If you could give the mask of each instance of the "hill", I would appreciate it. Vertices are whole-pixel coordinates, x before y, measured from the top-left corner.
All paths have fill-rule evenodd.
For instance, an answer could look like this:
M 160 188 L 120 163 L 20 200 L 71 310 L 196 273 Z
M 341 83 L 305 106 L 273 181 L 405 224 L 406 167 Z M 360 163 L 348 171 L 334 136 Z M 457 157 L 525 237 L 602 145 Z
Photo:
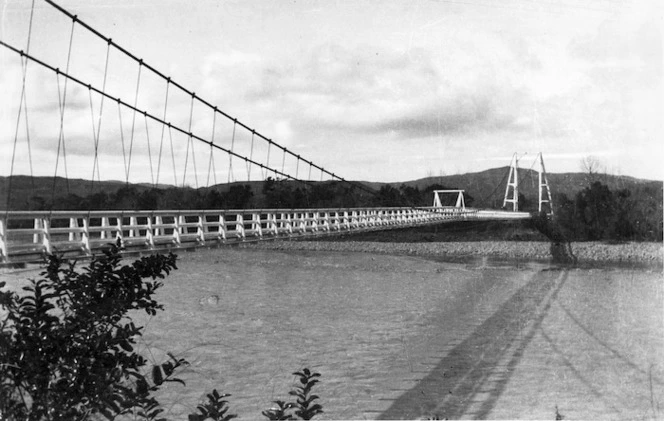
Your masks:
M 249 185 L 256 206 L 262 206 L 264 202 L 263 192 L 266 181 L 258 181 L 227 183 L 196 189 L 190 187 L 180 188 L 164 184 L 154 187 L 149 184 L 127 184 L 121 181 L 95 181 L 94 183 L 89 180 L 45 177 L 21 176 L 12 176 L 11 183 L 11 209 L 16 210 L 35 208 L 35 198 L 40 197 L 47 202 L 72 195 L 82 198 L 95 194 L 113 195 L 123 188 L 135 189 L 136 193 L 141 194 L 154 189 L 165 191 L 169 190 L 196 191 L 202 194 L 218 193 L 225 194 L 235 187 Z M 430 186 L 436 185 L 452 188 L 464 189 L 467 195 L 474 198 L 474 207 L 501 208 L 510 167 L 500 167 L 479 172 L 444 176 L 430 177 L 397 183 L 356 182 L 377 191 L 386 186 L 397 188 L 404 186 L 418 189 L 420 193 Z M 585 173 L 551 173 L 547 176 L 554 200 L 562 193 L 570 199 L 595 180 L 607 185 L 612 191 L 626 189 L 630 191 L 647 190 L 661 193 L 664 185 L 661 181 L 646 180 L 625 176 L 618 176 L 607 174 L 595 174 L 592 179 Z M 519 169 L 519 190 L 529 204 L 538 203 L 538 172 L 531 170 Z M 0 209 L 7 209 L 7 192 L 9 185 L 9 177 L 0 177 Z M 314 186 L 330 185 L 330 182 L 313 182 Z M 294 189 L 301 185 L 295 182 L 286 182 Z M 433 197 L 425 198 L 427 204 L 432 204 Z
M 509 167 L 505 166 L 478 172 L 444 176 L 429 177 L 400 183 L 371 183 L 365 182 L 364 184 L 377 190 L 386 185 L 397 187 L 403 185 L 423 190 L 429 186 L 438 184 L 450 188 L 464 189 L 467 194 L 476 199 L 475 206 L 496 208 L 501 206 L 505 193 Z M 599 181 L 608 186 L 612 191 L 626 189 L 630 191 L 645 187 L 662 190 L 664 186 L 662 181 L 647 180 L 626 176 L 619 176 L 608 174 L 595 174 L 590 176 L 586 173 L 547 173 L 547 180 L 554 198 L 561 194 L 572 197 L 595 181 Z M 519 169 L 519 191 L 531 202 L 538 200 L 538 172 L 533 170 Z

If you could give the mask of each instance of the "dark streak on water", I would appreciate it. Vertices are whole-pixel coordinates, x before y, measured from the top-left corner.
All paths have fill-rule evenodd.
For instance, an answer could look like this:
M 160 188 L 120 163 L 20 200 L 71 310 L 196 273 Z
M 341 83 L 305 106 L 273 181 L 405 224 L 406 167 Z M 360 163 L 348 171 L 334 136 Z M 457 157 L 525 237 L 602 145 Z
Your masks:
M 466 255 L 468 256 L 443 256 L 421 255 L 421 259 L 444 263 L 449 263 L 464 264 L 474 268 L 483 268 L 530 269 L 550 270 L 575 269 L 637 270 L 656 271 L 662 271 L 664 268 L 663 262 L 608 261 L 579 261 L 575 264 L 561 263 L 557 263 L 551 258 L 545 259 L 523 258 L 512 258 L 488 256 Z

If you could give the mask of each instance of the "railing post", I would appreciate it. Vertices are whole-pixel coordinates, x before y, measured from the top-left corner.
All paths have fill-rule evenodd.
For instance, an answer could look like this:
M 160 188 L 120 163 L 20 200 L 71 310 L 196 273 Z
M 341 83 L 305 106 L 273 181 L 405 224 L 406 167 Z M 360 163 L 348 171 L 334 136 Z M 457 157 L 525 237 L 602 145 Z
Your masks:
M 244 225 L 244 218 L 242 214 L 237 214 L 236 217 L 236 224 L 235 228 L 237 233 L 238 238 L 240 238 L 243 242 L 246 238 L 246 237 Z
M 277 221 L 277 213 L 275 210 L 274 212 L 268 213 L 268 218 L 270 219 L 272 228 L 272 232 L 274 237 L 277 237 L 279 233 L 279 229 Z
M 225 218 L 224 214 L 219 213 L 218 228 L 218 234 L 217 238 L 220 240 L 225 242 L 227 237 L 226 236 L 226 229 Z
M 262 238 L 261 216 L 261 215 L 260 211 L 252 213 L 252 227 L 254 231 L 255 235 L 256 233 L 259 238 Z
M 162 216 L 155 216 L 155 223 L 157 227 L 153 229 L 153 233 L 154 237 L 159 237 L 157 236 L 163 235 L 164 229 L 162 226 L 163 224 L 163 220 Z
M 68 234 L 68 241 L 71 242 L 77 241 L 79 240 L 79 236 L 78 232 L 73 230 L 74 228 L 78 228 L 78 222 L 77 218 L 74 218 L 70 217 L 70 222 L 69 226 L 70 230 Z
M 41 241 L 41 234 L 36 231 L 44 229 L 41 223 L 42 221 L 40 218 L 36 217 L 34 219 L 33 228 L 35 231 L 33 234 L 33 244 L 39 244 Z
M 123 224 L 123 216 L 121 212 L 120 215 L 115 218 L 117 218 L 117 222 L 116 227 L 117 228 L 115 240 L 119 239 L 121 243 L 124 241 Z
M 205 215 L 203 214 L 199 214 L 198 218 L 198 222 L 197 229 L 198 240 L 201 245 L 205 244 L 205 224 L 204 226 L 205 219 Z
M 152 215 L 148 215 L 147 217 L 146 226 L 146 242 L 148 246 L 152 249 L 155 247 L 155 232 L 153 226 L 152 219 Z
M 52 245 L 50 235 L 50 219 L 46 218 L 43 218 L 42 221 L 43 232 L 42 237 L 42 242 L 46 253 L 48 254 L 52 254 Z
M 173 240 L 176 246 L 181 246 L 181 229 L 182 229 L 181 225 L 183 216 L 178 214 L 177 214 L 175 215 L 174 216 L 174 221 Z
M 7 263 L 9 260 L 7 240 L 7 219 L 0 215 L 0 261 Z
M 133 237 L 137 236 L 136 233 L 137 218 L 134 216 L 130 216 L 130 225 L 131 227 L 129 231 L 129 237 Z
M 81 241 L 84 251 L 87 255 L 91 255 L 92 251 L 90 245 L 90 237 L 89 226 L 90 216 L 88 215 L 82 218 L 83 224 L 83 231 L 81 235 Z
M 322 223 L 322 230 L 326 232 L 330 232 L 330 222 L 329 224 L 330 215 L 329 211 L 325 211 L 323 214 Z
M 286 214 L 286 224 L 287 232 L 289 236 L 292 236 L 293 232 L 292 214 L 290 212 Z
M 307 230 L 307 223 L 306 219 L 309 215 L 305 212 L 300 212 L 296 214 L 297 226 L 300 233 L 305 234 L 306 234 Z
M 102 229 L 100 232 L 100 238 L 103 240 L 107 239 L 108 233 L 104 228 L 108 227 L 109 226 L 108 217 L 106 216 L 102 216 L 101 219 L 101 225 Z

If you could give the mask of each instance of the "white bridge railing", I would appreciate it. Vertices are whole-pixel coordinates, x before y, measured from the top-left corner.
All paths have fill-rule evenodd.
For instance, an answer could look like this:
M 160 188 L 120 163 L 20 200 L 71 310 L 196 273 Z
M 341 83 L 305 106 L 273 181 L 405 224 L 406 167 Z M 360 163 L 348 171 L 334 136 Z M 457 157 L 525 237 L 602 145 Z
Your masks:
M 120 241 L 125 250 L 164 250 L 172 248 L 199 247 L 242 241 L 329 234 L 346 231 L 366 231 L 447 222 L 468 219 L 503 219 L 528 218 L 529 214 L 521 212 L 481 211 L 469 208 L 463 209 L 452 207 L 424 208 L 355 208 L 349 209 L 251 210 L 111 211 L 13 211 L 0 213 L 0 264 L 40 260 L 45 255 L 55 253 L 74 256 L 89 256 L 112 243 Z

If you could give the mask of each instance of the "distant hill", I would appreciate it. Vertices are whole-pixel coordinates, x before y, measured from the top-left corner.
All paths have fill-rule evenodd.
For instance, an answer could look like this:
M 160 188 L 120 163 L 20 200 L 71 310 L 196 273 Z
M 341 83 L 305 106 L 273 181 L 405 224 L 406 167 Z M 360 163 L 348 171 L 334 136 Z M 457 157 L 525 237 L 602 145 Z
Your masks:
M 431 185 L 438 184 L 450 188 L 462 189 L 476 200 L 476 206 L 496 207 L 501 205 L 504 197 L 510 167 L 506 166 L 478 172 L 453 175 L 430 177 L 410 181 L 395 183 L 376 183 L 364 182 L 364 184 L 378 190 L 381 186 L 390 185 L 397 188 L 402 185 L 418 188 L 422 190 Z M 628 189 L 632 190 L 638 186 L 643 187 L 647 186 L 656 189 L 664 189 L 663 181 L 646 180 L 627 176 L 618 176 L 607 174 L 595 174 L 591 177 L 586 173 L 547 173 L 547 179 L 553 196 L 563 193 L 568 197 L 572 197 L 589 185 L 591 181 L 599 181 L 606 185 L 612 190 Z M 519 169 L 519 190 L 527 199 L 538 201 L 538 172 L 533 170 Z
M 377 191 L 382 187 L 388 185 L 397 188 L 403 185 L 423 190 L 429 186 L 437 184 L 449 188 L 465 189 L 466 193 L 474 198 L 474 206 L 483 207 L 501 207 L 510 167 L 500 167 L 479 172 L 444 176 L 430 177 L 397 183 L 357 182 Z M 94 181 L 79 179 L 71 179 L 44 177 L 14 176 L 11 181 L 11 197 L 12 209 L 27 209 L 32 196 L 40 196 L 46 199 L 72 194 L 83 197 L 100 192 L 111 194 L 128 185 L 120 181 Z M 571 198 L 579 191 L 589 185 L 589 176 L 585 173 L 551 173 L 546 175 L 554 197 L 561 192 Z M 626 189 L 631 190 L 646 187 L 661 191 L 664 185 L 661 181 L 646 180 L 625 176 L 617 176 L 605 174 L 596 174 L 593 178 L 607 185 L 612 190 Z M 534 170 L 520 169 L 519 174 L 520 191 L 530 202 L 537 202 L 538 174 Z M 214 191 L 225 194 L 234 185 L 250 185 L 255 198 L 261 200 L 264 181 L 225 183 L 198 189 L 203 192 Z M 6 209 L 9 177 L 0 177 L 0 209 Z M 139 192 L 154 188 L 149 183 L 129 184 Z M 170 189 L 174 185 L 158 185 L 157 189 Z

